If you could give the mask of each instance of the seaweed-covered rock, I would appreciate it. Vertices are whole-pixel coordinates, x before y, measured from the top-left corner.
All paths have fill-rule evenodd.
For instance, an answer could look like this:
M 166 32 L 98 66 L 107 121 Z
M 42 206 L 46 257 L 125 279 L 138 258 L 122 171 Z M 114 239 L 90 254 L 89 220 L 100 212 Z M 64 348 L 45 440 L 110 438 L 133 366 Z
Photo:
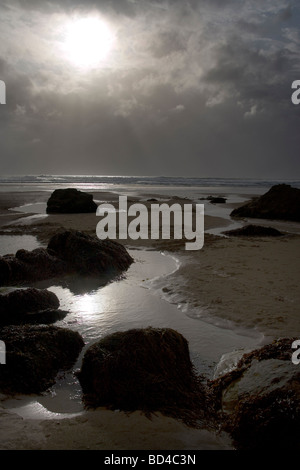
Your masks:
M 52 256 L 45 248 L 38 248 L 31 251 L 21 249 L 16 252 L 16 255 L 5 255 L 0 257 L 0 285 L 14 285 L 18 283 L 35 281 L 53 278 L 67 273 L 69 269 L 65 262 L 56 257 Z
M 291 359 L 293 351 L 292 346 L 294 339 L 284 338 L 244 355 L 239 362 L 236 369 L 210 382 L 210 400 L 223 416 L 224 429 L 230 433 L 237 448 L 246 450 L 255 449 L 291 449 L 295 450 L 300 448 L 300 371 L 299 366 L 294 365 Z
M 17 289 L 5 294 L 0 295 L 0 325 L 7 325 L 29 323 L 53 323 L 53 322 L 63 318 L 66 314 L 66 312 L 59 310 L 59 300 L 53 292 L 43 289 L 28 288 L 26 289 Z
M 69 188 L 65 189 L 58 189 L 54 191 L 50 197 L 47 202 L 47 213 L 95 213 L 97 208 L 97 204 L 93 200 L 93 195 L 91 194 L 80 191 L 74 188 Z
M 7 394 L 15 394 L 20 393 L 24 394 L 39 393 L 44 391 L 55 383 L 55 379 L 59 371 L 66 370 L 72 367 L 85 343 L 79 333 L 63 328 L 52 326 L 23 325 L 21 326 L 8 326 L 0 328 L 0 340 L 5 342 L 6 350 L 6 364 L 0 366 L 0 392 Z
M 234 209 L 231 213 L 231 217 L 248 217 L 252 218 L 275 219 L 295 221 L 300 221 L 300 189 L 291 187 L 290 185 L 284 184 L 279 184 L 272 187 L 268 192 L 261 196 L 252 200 L 248 203 L 238 208 Z
M 119 272 L 127 269 L 133 261 L 132 257 L 128 253 L 125 247 L 117 242 L 110 240 L 102 240 L 84 233 L 77 231 L 66 231 L 52 237 L 48 245 L 48 251 L 52 254 L 66 263 L 73 271 L 93 275 L 108 273 L 111 271 Z
M 284 236 L 281 232 L 274 228 L 255 225 L 250 224 L 240 228 L 222 232 L 229 236 L 236 236 L 257 237 L 275 237 Z
M 96 237 L 91 236 L 78 231 L 73 231 L 69 230 L 53 236 L 50 240 L 47 249 L 42 248 L 38 248 L 32 251 L 23 250 L 23 249 L 17 251 L 16 255 L 8 255 L 0 256 L 0 285 L 15 285 L 18 283 L 35 281 L 49 279 L 60 276 L 71 274 L 82 274 L 92 276 L 113 276 L 127 269 L 133 261 L 125 247 L 117 242 L 109 240 L 100 240 Z
M 204 398 L 204 389 L 195 373 L 190 358 L 187 340 L 180 334 L 173 329 L 155 329 L 150 327 L 145 329 L 134 329 L 123 332 L 118 332 L 105 337 L 93 345 L 86 351 L 78 377 L 83 391 L 84 402 L 89 406 L 104 406 L 115 409 L 129 410 L 159 411 L 172 416 L 194 418 L 200 419 L 205 413 Z

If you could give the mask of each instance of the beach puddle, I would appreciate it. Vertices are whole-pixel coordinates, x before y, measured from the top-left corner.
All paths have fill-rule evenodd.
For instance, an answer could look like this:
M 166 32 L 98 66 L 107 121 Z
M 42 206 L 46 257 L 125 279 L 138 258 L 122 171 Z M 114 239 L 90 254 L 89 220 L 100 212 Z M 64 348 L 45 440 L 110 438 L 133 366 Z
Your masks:
M 27 204 L 16 207 L 11 208 L 10 210 L 13 211 L 25 213 L 44 214 L 46 214 L 46 211 L 47 203 L 29 203 L 31 204 Z
M 48 214 L 46 213 L 47 203 L 32 203 L 26 204 L 8 209 L 13 212 L 20 213 L 24 214 L 24 217 L 20 217 L 20 218 L 14 221 L 10 221 L 9 225 L 22 226 L 31 225 L 31 224 L 42 220 L 48 217 Z
M 36 237 L 31 235 L 0 235 L 0 255 L 2 256 L 6 254 L 15 254 L 19 249 L 23 249 L 31 251 L 31 250 L 42 247 L 41 246 Z

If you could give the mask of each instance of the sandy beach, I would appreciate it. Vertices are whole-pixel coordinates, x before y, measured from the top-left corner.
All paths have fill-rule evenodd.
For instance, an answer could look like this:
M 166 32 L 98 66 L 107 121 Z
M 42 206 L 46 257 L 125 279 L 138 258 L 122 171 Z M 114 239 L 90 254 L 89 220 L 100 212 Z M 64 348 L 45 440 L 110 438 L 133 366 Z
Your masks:
M 236 329 L 248 329 L 263 335 L 265 344 L 277 338 L 300 336 L 300 324 L 298 308 L 300 297 L 298 281 L 300 273 L 300 262 L 299 258 L 300 236 L 296 232 L 294 223 L 292 231 L 279 238 L 229 238 L 206 233 L 204 247 L 200 250 L 191 252 L 184 250 L 184 240 L 156 241 L 146 240 L 123 240 L 124 245 L 130 249 L 142 248 L 170 253 L 179 261 L 179 269 L 165 278 L 162 290 L 165 299 L 180 306 L 183 312 L 193 319 L 199 319 Z M 150 420 L 138 412 L 129 415 L 105 410 L 86 411 L 75 416 L 48 419 L 24 418 L 11 410 L 3 409 L 1 413 L 0 449 L 7 449 L 200 449 L 227 449 L 232 447 L 228 436 L 218 436 L 207 430 L 189 428 L 179 421 L 159 415 Z M 71 214 L 42 216 L 37 213 L 12 212 L 7 209 L 27 204 L 46 203 L 49 193 L 39 191 L 17 192 L 6 192 L 0 193 L 0 242 L 3 235 L 34 235 L 42 245 L 46 245 L 50 237 L 63 228 L 80 230 L 94 235 L 98 218 L 93 214 Z M 205 219 L 205 230 L 229 226 L 228 220 L 207 215 Z M 94 200 L 117 204 L 118 194 L 110 192 L 93 192 Z M 171 199 L 167 202 L 187 203 L 184 199 Z M 139 194 L 132 202 L 141 200 L 148 204 Z
M 300 245 L 300 235 L 294 233 L 297 227 L 295 223 L 285 223 L 282 230 L 292 230 L 280 238 L 233 238 L 214 236 L 206 233 L 203 249 L 190 252 L 184 249 L 185 240 L 118 240 L 129 248 L 142 248 L 174 253 L 180 259 L 181 267 L 167 280 L 174 286 L 166 286 L 165 293 L 175 294 L 177 303 L 186 303 L 201 316 L 201 311 L 209 316 L 215 316 L 232 321 L 237 325 L 257 329 L 267 337 L 274 338 L 293 335 L 300 335 L 300 324 L 297 307 L 300 301 L 300 295 L 297 281 L 300 274 L 300 262 L 297 255 Z M 46 202 L 48 194 L 39 191 L 22 193 L 1 193 L 0 208 L 0 234 L 20 235 L 27 234 L 36 236 L 39 242 L 46 244 L 52 235 L 63 229 L 81 230 L 95 236 L 95 229 L 99 218 L 94 214 L 51 214 L 46 217 L 31 218 L 29 214 L 8 212 L 8 207 Z M 205 216 L 205 232 L 220 226 L 225 231 L 229 221 L 220 217 Z M 110 192 L 93 192 L 94 200 L 109 202 L 117 207 L 118 195 Z M 179 199 L 165 199 L 169 205 L 176 203 L 185 204 L 190 201 Z M 128 199 L 129 203 L 141 200 L 148 208 L 151 204 L 140 197 Z M 269 226 L 279 227 L 279 221 L 268 221 Z
M 300 301 L 300 296 L 298 282 L 300 271 L 300 265 L 295 256 L 300 247 L 300 237 L 295 235 L 289 235 L 281 239 L 213 239 L 195 256 L 187 256 L 181 267 L 170 279 L 169 295 L 175 294 L 176 301 L 180 303 L 186 303 L 191 311 L 191 315 L 216 316 L 225 320 L 231 320 L 236 325 L 255 329 L 263 333 L 266 337 L 273 338 L 296 336 L 300 335 L 300 326 L 299 313 L 297 307 Z

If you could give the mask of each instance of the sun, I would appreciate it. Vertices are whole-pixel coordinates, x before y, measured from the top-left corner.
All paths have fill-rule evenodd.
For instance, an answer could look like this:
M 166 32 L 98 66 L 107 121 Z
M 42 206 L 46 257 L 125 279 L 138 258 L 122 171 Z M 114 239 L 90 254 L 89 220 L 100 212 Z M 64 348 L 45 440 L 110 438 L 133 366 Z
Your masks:
M 99 66 L 107 57 L 112 47 L 114 40 L 114 36 L 107 23 L 96 17 L 87 17 L 74 20 L 67 25 L 66 30 L 63 48 L 68 59 L 76 66 L 87 69 L 93 68 Z

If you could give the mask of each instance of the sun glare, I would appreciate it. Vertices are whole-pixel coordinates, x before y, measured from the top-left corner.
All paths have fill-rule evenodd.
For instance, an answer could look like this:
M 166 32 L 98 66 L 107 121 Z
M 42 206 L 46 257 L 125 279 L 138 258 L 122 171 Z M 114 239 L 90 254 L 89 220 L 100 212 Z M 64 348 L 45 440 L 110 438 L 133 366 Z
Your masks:
M 107 57 L 112 47 L 114 39 L 113 34 L 108 25 L 103 21 L 95 17 L 88 17 L 74 20 L 67 25 L 64 44 L 64 48 L 67 58 L 75 65 L 84 68 L 91 68 L 99 66 Z

